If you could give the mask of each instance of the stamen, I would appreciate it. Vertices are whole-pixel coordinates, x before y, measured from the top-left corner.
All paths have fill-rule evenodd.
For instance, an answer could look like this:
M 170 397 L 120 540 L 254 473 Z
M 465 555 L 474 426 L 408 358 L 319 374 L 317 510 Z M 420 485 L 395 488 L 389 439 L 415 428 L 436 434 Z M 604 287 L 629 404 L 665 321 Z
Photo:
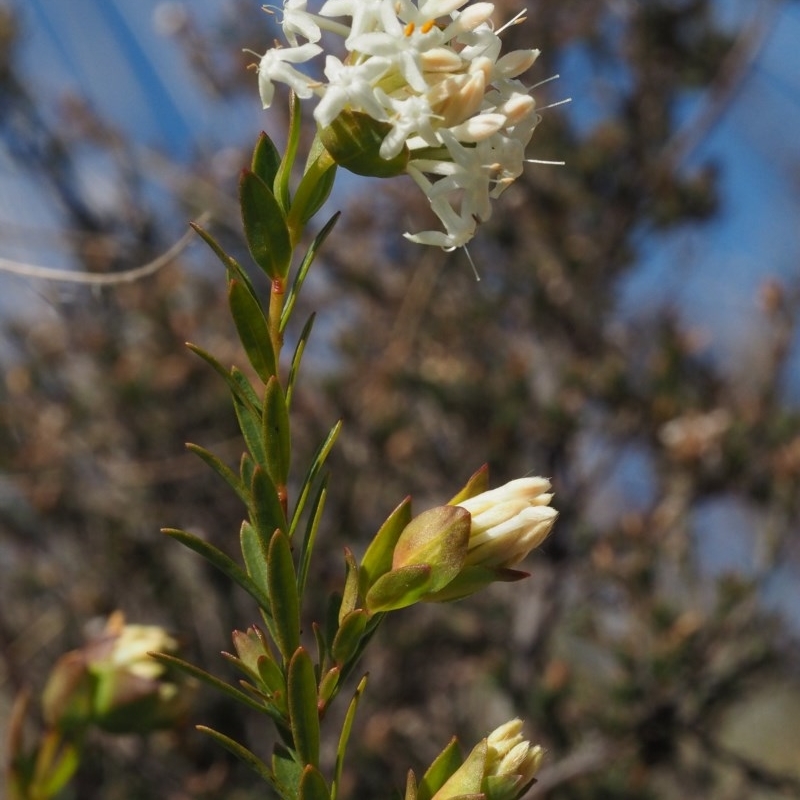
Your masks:
M 573 98 L 567 98 L 562 100 L 549 104 L 545 106 L 537 107 L 535 111 L 541 111 L 554 108 L 571 102 Z
M 420 31 L 424 34 L 429 32 L 435 25 L 435 20 L 429 20 L 421 26 Z
M 511 19 L 498 29 L 495 33 L 499 35 L 504 31 L 513 25 L 520 24 L 526 21 L 526 17 L 527 9 L 522 9 Z
M 413 21 L 408 23 L 405 27 L 403 32 L 405 37 L 410 37 L 413 33 L 415 29 L 415 25 Z

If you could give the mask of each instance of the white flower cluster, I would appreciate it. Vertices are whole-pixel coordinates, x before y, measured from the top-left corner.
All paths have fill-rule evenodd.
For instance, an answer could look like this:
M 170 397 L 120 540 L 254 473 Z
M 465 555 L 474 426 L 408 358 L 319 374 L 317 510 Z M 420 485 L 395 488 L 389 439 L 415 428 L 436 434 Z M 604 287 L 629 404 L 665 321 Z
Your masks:
M 319 126 L 325 128 L 344 110 L 362 112 L 390 127 L 379 149 L 383 159 L 392 159 L 407 147 L 411 155 L 405 170 L 425 193 L 445 230 L 404 234 L 412 241 L 451 249 L 465 245 L 474 234 L 477 223 L 490 218 L 491 202 L 521 173 L 525 149 L 538 122 L 534 99 L 519 78 L 536 60 L 539 50 L 517 50 L 501 56 L 501 30 L 492 26 L 493 3 L 460 0 L 326 0 L 316 14 L 307 11 L 307 0 L 284 0 L 281 25 L 289 46 L 270 49 L 261 59 L 258 69 L 260 95 L 265 108 L 272 103 L 275 81 L 287 84 L 300 99 L 321 98 L 313 113 Z M 325 82 L 310 78 L 295 67 L 324 52 L 319 43 L 323 29 L 341 36 L 348 54 L 344 61 L 327 54 L 324 68 Z M 521 13 L 508 24 L 521 21 Z

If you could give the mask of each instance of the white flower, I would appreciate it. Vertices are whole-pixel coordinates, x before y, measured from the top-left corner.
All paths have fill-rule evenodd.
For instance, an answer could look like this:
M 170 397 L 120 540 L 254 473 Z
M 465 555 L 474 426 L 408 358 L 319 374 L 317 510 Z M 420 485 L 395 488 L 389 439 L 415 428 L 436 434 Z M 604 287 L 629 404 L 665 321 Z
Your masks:
M 321 31 L 313 15 L 306 11 L 307 0 L 285 0 L 283 12 L 282 29 L 287 40 L 292 46 L 297 46 L 297 35 L 304 37 L 308 42 L 315 43 L 321 38 Z
M 311 81 L 307 76 L 289 65 L 293 63 L 302 63 L 312 58 L 323 50 L 319 45 L 308 43 L 300 46 L 287 48 L 274 48 L 268 51 L 262 56 L 258 69 L 258 77 L 259 91 L 263 106 L 267 108 L 271 105 L 274 94 L 274 81 L 286 83 L 301 99 L 306 99 L 312 96 Z
M 315 110 L 314 116 L 321 127 L 327 127 L 345 107 L 350 106 L 364 111 L 377 120 L 385 119 L 386 114 L 373 89 L 373 83 L 389 68 L 389 63 L 380 59 L 374 58 L 357 65 L 343 64 L 337 57 L 328 55 L 326 59 L 325 74 L 328 80 L 325 92 Z
M 492 201 L 523 171 L 524 151 L 538 121 L 534 100 L 519 77 L 535 63 L 539 50 L 525 49 L 502 54 L 502 28 L 495 30 L 491 21 L 494 3 L 463 0 L 325 0 L 316 15 L 307 11 L 307 0 L 285 0 L 283 7 L 282 29 L 290 47 L 272 49 L 264 55 L 259 66 L 259 89 L 265 108 L 273 101 L 275 82 L 287 84 L 301 99 L 319 97 L 314 114 L 319 126 L 327 129 L 342 112 L 359 112 L 382 124 L 389 123 L 380 145 L 364 143 L 387 162 L 402 156 L 399 169 L 404 168 L 426 195 L 444 230 L 404 234 L 409 240 L 451 249 L 465 245 L 474 234 L 478 222 L 490 218 Z M 341 59 L 327 55 L 323 80 L 316 80 L 295 67 L 323 51 L 319 45 L 323 29 L 342 38 L 347 57 Z M 345 140 L 347 153 L 360 144 Z M 335 158 L 351 163 L 342 151 Z M 523 21 L 521 12 L 508 25 Z M 369 165 L 371 156 L 356 161 Z M 377 167 L 374 174 L 388 174 Z M 299 46 L 298 37 L 308 41 Z

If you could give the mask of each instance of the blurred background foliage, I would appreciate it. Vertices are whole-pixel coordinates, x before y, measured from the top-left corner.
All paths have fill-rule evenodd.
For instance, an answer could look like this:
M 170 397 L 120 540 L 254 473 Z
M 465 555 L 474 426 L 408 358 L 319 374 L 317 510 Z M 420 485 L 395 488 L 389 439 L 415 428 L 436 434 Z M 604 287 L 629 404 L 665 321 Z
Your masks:
M 331 206 L 345 211 L 303 302 L 320 315 L 294 410 L 298 469 L 337 417 L 346 423 L 334 456 L 327 526 L 316 566 L 316 586 L 333 590 L 343 576 L 342 545 L 361 550 L 387 513 L 408 493 L 418 511 L 446 499 L 485 461 L 495 484 L 528 472 L 552 476 L 561 517 L 551 538 L 530 561 L 532 578 L 453 605 L 409 609 L 390 619 L 365 662 L 371 682 L 351 752 L 350 797 L 387 797 L 433 758 L 455 731 L 468 744 L 510 716 L 523 716 L 527 734 L 550 752 L 533 797 L 576 800 L 611 798 L 775 798 L 800 796 L 798 631 L 800 424 L 797 391 L 798 242 L 788 237 L 747 276 L 714 254 L 720 240 L 741 249 L 743 230 L 719 231 L 739 195 L 752 197 L 767 217 L 797 217 L 798 152 L 782 145 L 778 128 L 751 153 L 751 168 L 766 151 L 794 206 L 781 201 L 708 145 L 725 118 L 771 119 L 797 113 L 799 91 L 762 58 L 780 27 L 799 23 L 791 2 L 544 0 L 527 4 L 529 21 L 506 32 L 508 46 L 543 49 L 530 81 L 565 73 L 535 92 L 542 106 L 574 93 L 573 104 L 544 111 L 530 157 L 566 161 L 566 167 L 530 165 L 469 249 L 482 279 L 476 283 L 465 257 L 410 245 L 398 235 L 427 221 L 429 213 L 411 185 L 342 178 Z M 241 362 L 225 307 L 222 277 L 212 256 L 196 245 L 148 277 L 102 286 L 36 279 L 19 266 L 32 261 L 99 276 L 121 274 L 157 258 L 201 211 L 230 250 L 244 258 L 234 199 L 236 179 L 260 126 L 281 132 L 281 109 L 261 117 L 245 47 L 261 51 L 276 33 L 256 2 L 106 3 L 103 15 L 85 0 L 91 19 L 145 7 L 154 41 L 181 65 L 166 69 L 138 51 L 135 68 L 173 87 L 177 101 L 150 87 L 154 113 L 167 127 L 151 142 L 73 86 L 48 92 L 25 45 L 55 6 L 0 2 L 0 258 L 22 275 L 0 274 L 3 379 L 0 392 L 0 721 L 19 690 L 40 687 L 58 655 L 79 645 L 92 621 L 120 608 L 131 621 L 163 624 L 182 637 L 191 659 L 232 679 L 218 653 L 230 647 L 230 631 L 254 622 L 253 605 L 193 555 L 158 535 L 160 526 L 186 527 L 233 553 L 241 514 L 236 500 L 182 444 L 197 441 L 234 464 L 241 449 L 224 385 L 182 343 L 195 341 L 226 363 Z M 97 737 L 70 796 L 85 798 L 255 798 L 249 774 L 190 728 L 146 739 Z M 204 691 L 192 718 L 268 750 L 256 722 Z M 680 291 L 713 262 L 701 303 Z M 753 75 L 783 90 L 781 106 L 752 91 Z M 189 119 L 185 97 L 203 109 L 202 123 L 168 126 L 164 119 Z M 518 11 L 519 3 L 499 1 L 498 21 Z

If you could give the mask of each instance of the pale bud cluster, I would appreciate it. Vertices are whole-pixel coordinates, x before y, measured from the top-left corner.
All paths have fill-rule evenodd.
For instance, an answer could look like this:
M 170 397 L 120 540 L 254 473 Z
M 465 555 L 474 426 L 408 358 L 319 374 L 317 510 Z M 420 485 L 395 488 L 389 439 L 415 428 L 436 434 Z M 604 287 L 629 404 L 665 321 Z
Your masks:
M 361 112 L 387 128 L 379 149 L 381 158 L 388 160 L 407 152 L 405 170 L 426 194 L 444 229 L 405 234 L 411 241 L 451 249 L 465 245 L 473 236 L 478 223 L 490 217 L 491 201 L 521 174 L 525 149 L 539 120 L 529 88 L 518 79 L 537 60 L 538 49 L 518 50 L 502 55 L 500 33 L 491 22 L 493 3 L 447 0 L 326 0 L 316 14 L 307 11 L 307 0 L 285 0 L 280 23 L 289 46 L 272 48 L 262 56 L 258 70 L 260 96 L 265 108 L 273 101 L 275 82 L 287 84 L 300 99 L 320 97 L 314 113 L 319 128 L 327 128 L 343 112 Z M 323 82 L 305 74 L 296 67 L 323 53 L 320 40 L 323 30 L 342 36 L 347 55 L 344 60 L 326 54 Z M 509 24 L 522 22 L 522 13 Z
M 458 506 L 471 512 L 471 528 L 465 564 L 492 567 L 512 567 L 522 561 L 529 552 L 539 546 L 550 533 L 558 513 L 550 504 L 552 497 L 550 481 L 542 477 L 527 477 L 510 481 L 504 485 L 460 502 Z

